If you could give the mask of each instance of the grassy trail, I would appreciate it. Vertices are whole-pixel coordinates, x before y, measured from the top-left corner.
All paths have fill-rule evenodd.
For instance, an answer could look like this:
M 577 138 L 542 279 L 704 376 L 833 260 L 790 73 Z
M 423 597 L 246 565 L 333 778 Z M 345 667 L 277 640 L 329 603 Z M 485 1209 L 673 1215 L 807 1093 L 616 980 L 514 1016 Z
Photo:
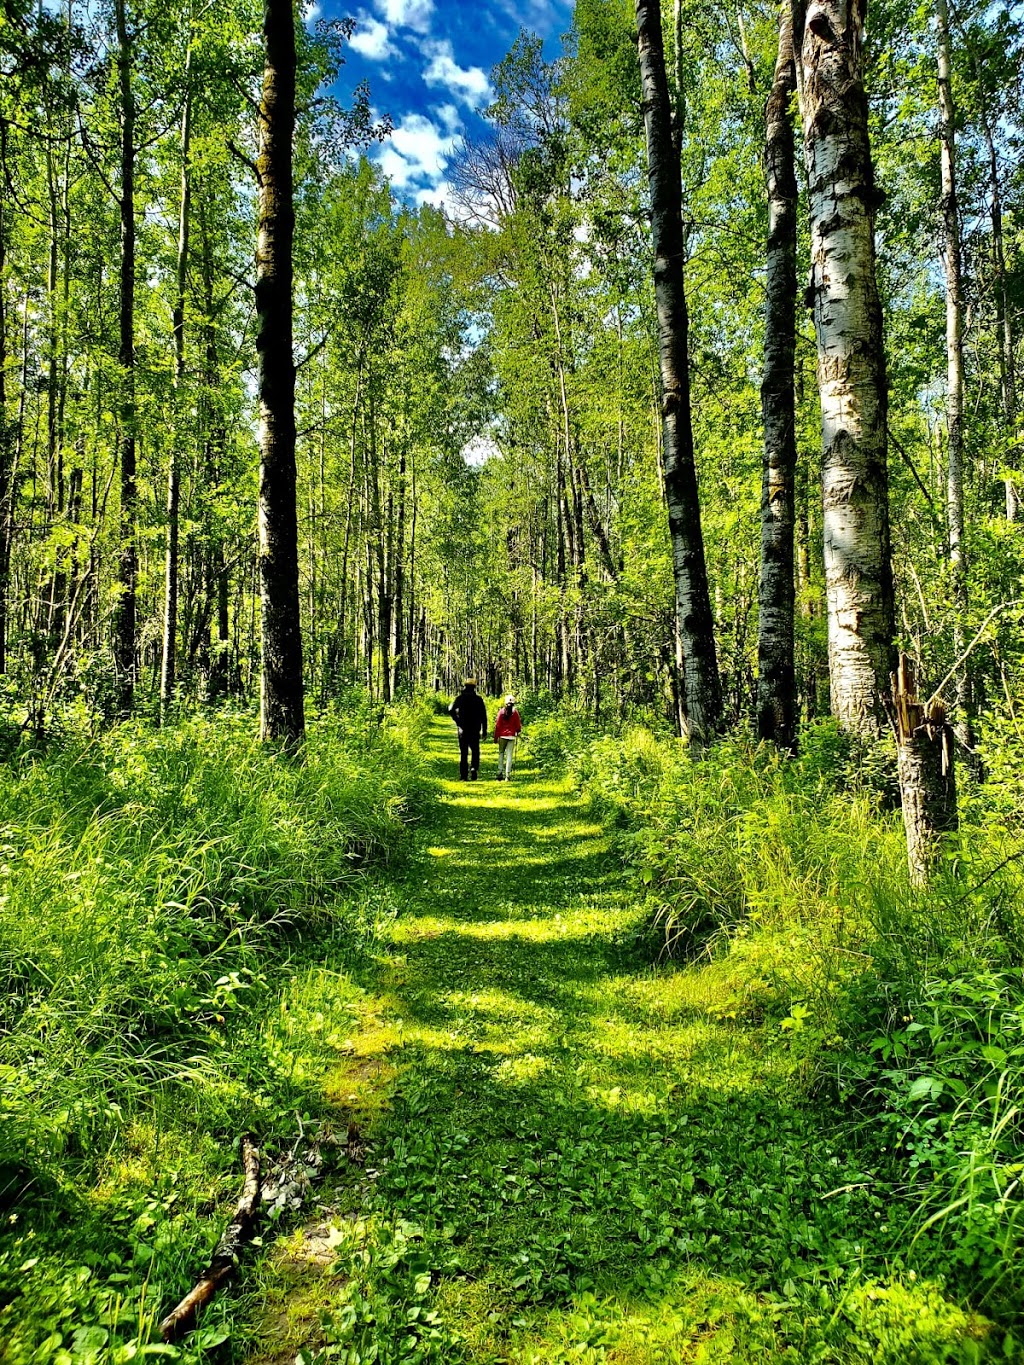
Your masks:
M 852 1143 L 833 1132 L 829 1116 L 800 1097 L 797 1060 L 771 1028 L 729 1018 L 721 1008 L 722 968 L 655 970 L 636 945 L 637 908 L 604 834 L 566 782 L 538 774 L 526 753 L 512 785 L 494 782 L 495 748 L 486 745 L 480 782 L 456 782 L 457 750 L 449 721 L 433 721 L 428 755 L 442 786 L 441 814 L 423 837 L 383 953 L 349 1008 L 357 1020 L 327 1087 L 339 1107 L 357 1116 L 370 1141 L 367 1170 L 340 1195 L 333 1225 L 299 1233 L 269 1269 L 263 1335 L 278 1335 L 282 1350 L 257 1359 L 290 1360 L 318 1310 L 334 1314 L 327 1337 L 358 1353 L 342 1360 L 489 1362 L 792 1360 L 955 1360 L 969 1321 L 938 1299 L 914 1305 L 870 1296 L 867 1278 L 882 1261 L 887 1216 Z

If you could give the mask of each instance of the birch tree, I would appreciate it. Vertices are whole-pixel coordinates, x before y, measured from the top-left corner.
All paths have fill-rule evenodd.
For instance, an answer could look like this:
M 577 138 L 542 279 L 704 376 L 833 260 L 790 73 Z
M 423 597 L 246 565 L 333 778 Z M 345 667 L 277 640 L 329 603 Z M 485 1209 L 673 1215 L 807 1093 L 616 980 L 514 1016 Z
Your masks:
M 180 135 L 181 169 L 174 300 L 172 322 L 174 345 L 174 384 L 177 406 L 180 412 L 185 371 L 185 311 L 190 232 L 191 193 L 192 53 L 190 45 L 186 55 L 184 77 L 185 86 Z M 172 704 L 175 690 L 178 604 L 180 469 L 176 439 L 171 440 L 168 456 L 167 498 L 167 522 L 165 566 L 163 638 L 160 689 L 160 715 L 165 719 Z
M 121 124 L 120 188 L 119 199 L 121 242 L 119 273 L 119 340 L 118 359 L 121 371 L 121 385 L 119 457 L 120 471 L 120 530 L 119 587 L 114 626 L 114 652 L 118 714 L 126 717 L 133 710 L 136 662 L 136 598 L 138 562 L 136 517 L 135 304 L 136 263 L 135 196 L 135 104 L 132 77 L 132 46 L 128 25 L 125 0 L 116 0 L 115 13 Z
M 812 0 L 805 6 L 798 0 L 794 9 L 794 44 L 799 48 L 798 79 L 809 193 L 812 265 L 807 297 L 814 314 L 822 427 L 823 530 L 832 708 L 843 728 L 869 736 L 881 733 L 893 662 L 894 613 L 887 478 L 887 388 L 881 310 L 875 272 L 874 217 L 878 202 L 868 137 L 867 101 L 861 72 L 865 0 Z

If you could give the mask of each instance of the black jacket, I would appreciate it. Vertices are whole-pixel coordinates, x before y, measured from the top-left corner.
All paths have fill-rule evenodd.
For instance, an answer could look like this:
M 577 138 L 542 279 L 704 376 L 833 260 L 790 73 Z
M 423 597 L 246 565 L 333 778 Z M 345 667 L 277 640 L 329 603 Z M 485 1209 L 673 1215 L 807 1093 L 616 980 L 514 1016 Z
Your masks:
M 464 731 L 472 736 L 486 734 L 488 726 L 486 706 L 484 700 L 474 688 L 466 687 L 454 700 L 448 708 L 449 712 L 460 731 Z

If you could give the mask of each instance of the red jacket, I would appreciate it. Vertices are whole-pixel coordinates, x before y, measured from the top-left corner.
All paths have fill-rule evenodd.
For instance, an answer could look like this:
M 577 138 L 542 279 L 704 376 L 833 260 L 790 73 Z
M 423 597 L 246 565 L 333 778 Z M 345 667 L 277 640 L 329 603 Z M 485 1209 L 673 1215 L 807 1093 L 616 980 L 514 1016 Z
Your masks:
M 522 730 L 522 721 L 517 709 L 513 708 L 510 715 L 504 705 L 498 710 L 494 733 L 494 739 L 514 737 L 519 735 Z

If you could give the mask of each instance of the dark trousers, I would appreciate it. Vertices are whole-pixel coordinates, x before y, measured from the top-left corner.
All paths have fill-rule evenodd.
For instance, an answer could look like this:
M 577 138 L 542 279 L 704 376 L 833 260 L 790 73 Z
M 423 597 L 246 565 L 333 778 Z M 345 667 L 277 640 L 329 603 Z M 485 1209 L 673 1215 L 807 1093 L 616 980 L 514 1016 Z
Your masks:
M 460 728 L 458 734 L 460 753 L 460 777 L 464 779 L 471 773 L 475 777 L 480 765 L 480 745 L 481 737 L 479 731 L 473 734 Z

